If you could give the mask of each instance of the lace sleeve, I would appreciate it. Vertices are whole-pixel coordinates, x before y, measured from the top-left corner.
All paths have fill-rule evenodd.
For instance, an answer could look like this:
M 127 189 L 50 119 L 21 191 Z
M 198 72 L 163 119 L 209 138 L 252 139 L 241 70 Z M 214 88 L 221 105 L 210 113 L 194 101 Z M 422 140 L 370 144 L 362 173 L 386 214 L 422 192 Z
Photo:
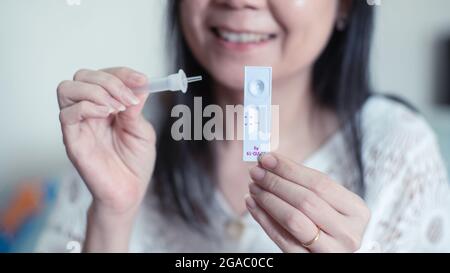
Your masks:
M 371 148 L 366 156 L 375 163 L 368 167 L 366 201 L 372 211 L 372 217 L 363 240 L 362 251 L 391 252 L 450 252 L 450 193 L 447 175 L 434 134 L 423 120 L 408 114 L 403 121 L 404 126 L 389 136 L 385 137 Z
M 59 187 L 58 196 L 46 225 L 39 239 L 35 248 L 35 252 L 47 253 L 62 252 L 80 252 L 84 238 L 86 223 L 86 214 L 91 201 L 91 197 L 87 189 L 77 174 L 75 172 L 61 179 Z

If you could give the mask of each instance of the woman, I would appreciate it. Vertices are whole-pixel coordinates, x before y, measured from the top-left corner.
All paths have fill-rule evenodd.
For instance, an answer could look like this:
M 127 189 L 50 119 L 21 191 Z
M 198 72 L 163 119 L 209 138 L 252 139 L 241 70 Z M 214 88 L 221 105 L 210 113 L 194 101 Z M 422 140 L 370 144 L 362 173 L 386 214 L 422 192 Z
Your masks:
M 280 108 L 279 147 L 275 152 L 261 156 L 258 164 L 242 163 L 242 143 L 238 141 L 174 141 L 170 133 L 173 119 L 164 120 L 158 134 L 141 113 L 148 96 L 134 93 L 130 90 L 146 85 L 147 79 L 143 74 L 127 68 L 111 68 L 100 70 L 79 70 L 72 81 L 63 81 L 58 88 L 58 97 L 61 110 L 60 117 L 66 150 L 80 177 L 62 186 L 60 199 L 50 223 L 52 227 L 41 239 L 39 251 L 62 251 L 70 241 L 79 241 L 88 252 L 219 251 L 347 252 L 362 251 L 433 251 L 448 250 L 450 220 L 448 182 L 433 133 L 420 115 L 394 100 L 372 95 L 368 83 L 368 63 L 373 15 L 373 9 L 363 1 L 341 0 L 290 1 L 258 0 L 191 0 L 171 2 L 172 42 L 178 46 L 178 65 L 191 74 L 205 75 L 205 81 L 186 95 L 169 95 L 164 98 L 167 118 L 173 106 L 183 104 L 193 107 L 194 96 L 201 96 L 204 104 L 237 105 L 242 103 L 243 69 L 245 65 L 273 66 L 273 104 Z M 80 180 L 84 182 L 89 192 L 82 188 Z

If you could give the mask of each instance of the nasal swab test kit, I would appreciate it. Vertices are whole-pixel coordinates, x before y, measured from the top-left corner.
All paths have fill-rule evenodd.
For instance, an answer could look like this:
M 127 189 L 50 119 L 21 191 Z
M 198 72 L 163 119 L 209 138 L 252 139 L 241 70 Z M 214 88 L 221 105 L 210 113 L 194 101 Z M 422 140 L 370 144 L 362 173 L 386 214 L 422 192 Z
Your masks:
M 270 152 L 271 130 L 271 111 L 272 89 L 272 67 L 262 67 L 246 66 L 245 71 L 244 102 L 243 159 L 246 162 L 256 162 L 261 154 Z M 188 78 L 183 70 L 179 70 L 179 72 L 162 78 L 150 79 L 148 85 L 140 88 L 134 89 L 134 91 L 141 92 L 156 93 L 168 91 L 175 91 L 187 92 L 188 84 L 202 80 L 202 76 L 190 77 Z
M 166 77 L 160 78 L 150 79 L 148 85 L 140 88 L 134 89 L 134 91 L 140 92 L 159 93 L 157 92 L 174 91 L 174 92 L 179 91 L 185 93 L 187 92 L 188 84 L 202 80 L 202 76 L 190 77 L 188 78 L 183 70 L 180 69 L 178 73 L 170 75 Z
M 262 154 L 270 152 L 271 115 L 272 85 L 272 67 L 245 67 L 244 107 L 244 115 L 243 160 L 247 162 L 254 162 L 258 161 L 258 157 Z

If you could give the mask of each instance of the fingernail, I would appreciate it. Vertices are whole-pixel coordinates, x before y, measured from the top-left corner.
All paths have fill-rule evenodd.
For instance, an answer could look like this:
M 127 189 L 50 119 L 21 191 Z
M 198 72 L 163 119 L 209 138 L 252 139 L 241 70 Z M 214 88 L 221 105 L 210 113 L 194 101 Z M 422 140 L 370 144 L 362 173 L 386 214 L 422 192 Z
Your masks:
M 251 183 L 249 187 L 250 193 L 251 193 L 255 195 L 257 195 L 261 193 L 262 191 L 260 187 L 253 183 L 252 184 Z
M 265 154 L 261 157 L 259 161 L 262 165 L 264 167 L 270 169 L 272 169 L 276 167 L 278 163 L 277 159 L 272 155 L 269 153 L 270 154 Z
M 119 113 L 120 112 L 122 112 L 126 111 L 126 107 L 124 105 L 120 105 L 118 108 Z
M 98 108 L 101 113 L 107 115 L 111 114 L 111 108 L 107 106 L 99 106 L 99 108 Z
M 138 98 L 134 95 L 131 93 L 130 92 L 132 91 L 130 91 L 122 93 L 124 94 L 123 97 L 126 102 L 133 105 L 138 105 L 140 102 Z
M 257 166 L 255 167 L 253 167 L 250 171 L 250 175 L 253 180 L 261 180 L 265 177 L 266 171 L 263 169 Z
M 262 152 L 262 154 L 261 152 L 257 158 L 257 161 L 260 162 L 261 162 L 262 159 L 266 153 Z
M 136 72 L 131 75 L 131 80 L 137 85 L 142 85 L 146 83 L 147 81 L 147 77 L 144 75 Z
M 256 207 L 256 203 L 251 196 L 247 194 L 245 197 L 245 201 L 248 208 L 251 209 L 255 209 Z

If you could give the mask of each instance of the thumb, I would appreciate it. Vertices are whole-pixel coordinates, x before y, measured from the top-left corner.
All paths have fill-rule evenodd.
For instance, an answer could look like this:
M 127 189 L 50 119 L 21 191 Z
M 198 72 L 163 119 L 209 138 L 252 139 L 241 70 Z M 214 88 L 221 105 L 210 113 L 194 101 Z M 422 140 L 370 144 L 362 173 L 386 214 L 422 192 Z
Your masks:
M 136 120 L 141 114 L 147 100 L 149 96 L 149 93 L 139 92 L 135 92 L 136 97 L 140 100 L 138 101 L 140 101 L 138 105 L 128 107 L 125 111 L 119 113 L 118 116 L 119 118 L 129 120 Z

